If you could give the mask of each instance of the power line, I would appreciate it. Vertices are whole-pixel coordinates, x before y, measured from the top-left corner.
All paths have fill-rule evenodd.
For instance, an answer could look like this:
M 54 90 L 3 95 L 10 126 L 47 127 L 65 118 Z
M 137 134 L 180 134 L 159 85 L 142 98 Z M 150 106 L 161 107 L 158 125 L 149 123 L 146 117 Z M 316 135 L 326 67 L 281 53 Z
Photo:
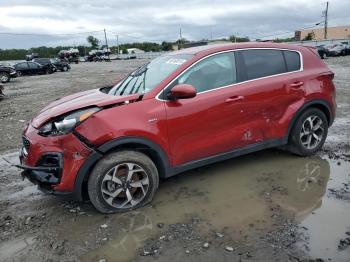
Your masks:
M 97 33 L 104 32 L 104 30 L 99 30 L 97 31 L 80 32 L 74 33 L 62 33 L 50 34 L 32 33 L 18 33 L 4 32 L 0 32 L 0 35 L 10 35 L 27 36 L 58 36 L 62 35 L 63 36 L 68 35 L 66 36 L 73 35 L 80 35 L 84 34 Z
M 319 22 L 315 24 L 312 26 L 310 26 L 294 30 L 290 30 L 286 31 L 276 34 L 267 35 L 263 36 L 260 36 L 260 38 L 264 38 L 276 36 L 283 35 L 289 33 L 295 32 L 296 31 L 300 31 L 302 30 L 314 28 L 318 26 L 324 22 L 322 21 L 323 22 Z

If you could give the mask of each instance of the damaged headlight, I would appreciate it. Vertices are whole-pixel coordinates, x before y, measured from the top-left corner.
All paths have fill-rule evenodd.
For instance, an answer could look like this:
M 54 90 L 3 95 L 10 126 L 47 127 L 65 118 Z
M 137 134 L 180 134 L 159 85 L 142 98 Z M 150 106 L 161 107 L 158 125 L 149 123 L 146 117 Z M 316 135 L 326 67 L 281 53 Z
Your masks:
M 67 115 L 60 117 L 59 117 L 54 120 L 47 123 L 40 128 L 39 133 L 41 135 L 46 136 L 50 136 L 61 135 L 66 134 L 70 132 L 79 124 L 88 118 L 95 113 L 101 109 L 98 107 L 91 107 L 93 108 L 89 108 L 81 110 L 75 111 Z

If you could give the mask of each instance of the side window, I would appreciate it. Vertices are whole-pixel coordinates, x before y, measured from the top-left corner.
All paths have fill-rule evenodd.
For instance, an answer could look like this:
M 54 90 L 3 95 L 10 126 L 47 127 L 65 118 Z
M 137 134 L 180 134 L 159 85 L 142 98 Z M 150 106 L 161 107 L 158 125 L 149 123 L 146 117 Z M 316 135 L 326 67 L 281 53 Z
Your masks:
M 247 80 L 249 80 L 267 76 L 278 74 L 286 72 L 286 67 L 282 51 L 280 50 L 260 49 L 262 50 L 256 49 L 247 50 L 239 51 L 242 55 L 246 70 Z
M 30 70 L 31 69 L 38 69 L 39 67 L 39 65 L 34 63 L 29 63 Z
M 283 51 L 285 58 L 288 72 L 296 71 L 300 70 L 301 66 L 300 56 L 298 52 L 292 51 Z
M 26 62 L 22 63 L 19 63 L 17 66 L 18 69 L 23 70 L 24 69 L 28 69 L 28 66 Z
M 201 92 L 225 86 L 236 83 L 236 69 L 234 56 L 234 52 L 228 52 L 211 56 L 199 62 L 178 78 L 175 84 L 190 84 L 196 88 L 197 92 Z

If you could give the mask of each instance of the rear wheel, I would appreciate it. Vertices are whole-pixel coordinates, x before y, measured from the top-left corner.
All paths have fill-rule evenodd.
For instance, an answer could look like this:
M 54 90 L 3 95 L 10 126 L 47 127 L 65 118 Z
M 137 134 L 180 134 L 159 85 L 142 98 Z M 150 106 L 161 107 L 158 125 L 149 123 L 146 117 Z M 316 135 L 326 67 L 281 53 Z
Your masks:
M 327 136 L 328 130 L 328 122 L 326 117 L 324 113 L 320 110 L 316 108 L 310 108 L 301 114 L 292 128 L 288 144 L 287 149 L 293 153 L 303 156 L 308 156 L 313 154 L 319 150 L 323 145 Z
M 4 72 L 0 72 L 0 82 L 5 83 L 10 81 L 10 75 L 8 73 Z
M 91 201 L 97 210 L 103 213 L 112 213 L 121 212 L 141 207 L 149 203 L 152 199 L 158 187 L 159 181 L 158 172 L 156 167 L 150 158 L 144 154 L 136 151 L 128 151 L 115 152 L 108 155 L 103 158 L 97 163 L 89 177 L 88 186 L 88 193 Z
M 67 66 L 63 66 L 62 69 L 63 73 L 64 72 L 68 71 L 68 67 Z

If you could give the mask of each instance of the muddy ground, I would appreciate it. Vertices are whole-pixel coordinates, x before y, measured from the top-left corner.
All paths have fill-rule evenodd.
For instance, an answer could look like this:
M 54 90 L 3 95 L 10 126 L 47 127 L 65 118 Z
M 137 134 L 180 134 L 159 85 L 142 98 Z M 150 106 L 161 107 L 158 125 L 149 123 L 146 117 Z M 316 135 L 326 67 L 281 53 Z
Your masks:
M 331 129 L 323 151 L 313 157 L 301 158 L 276 150 L 267 150 L 190 171 L 161 182 L 159 190 L 152 204 L 141 209 L 123 214 L 103 215 L 96 212 L 90 203 L 76 203 L 40 193 L 30 182 L 21 180 L 20 171 L 10 165 L 5 159 L 13 162 L 17 161 L 22 127 L 33 115 L 49 102 L 66 95 L 82 90 L 108 85 L 145 61 L 132 60 L 107 63 L 90 63 L 74 65 L 69 73 L 17 78 L 5 86 L 5 93 L 9 96 L 0 102 L 0 261 L 295 261 L 350 261 L 350 56 L 346 57 L 330 58 L 326 60 L 336 77 L 338 111 L 336 120 Z

